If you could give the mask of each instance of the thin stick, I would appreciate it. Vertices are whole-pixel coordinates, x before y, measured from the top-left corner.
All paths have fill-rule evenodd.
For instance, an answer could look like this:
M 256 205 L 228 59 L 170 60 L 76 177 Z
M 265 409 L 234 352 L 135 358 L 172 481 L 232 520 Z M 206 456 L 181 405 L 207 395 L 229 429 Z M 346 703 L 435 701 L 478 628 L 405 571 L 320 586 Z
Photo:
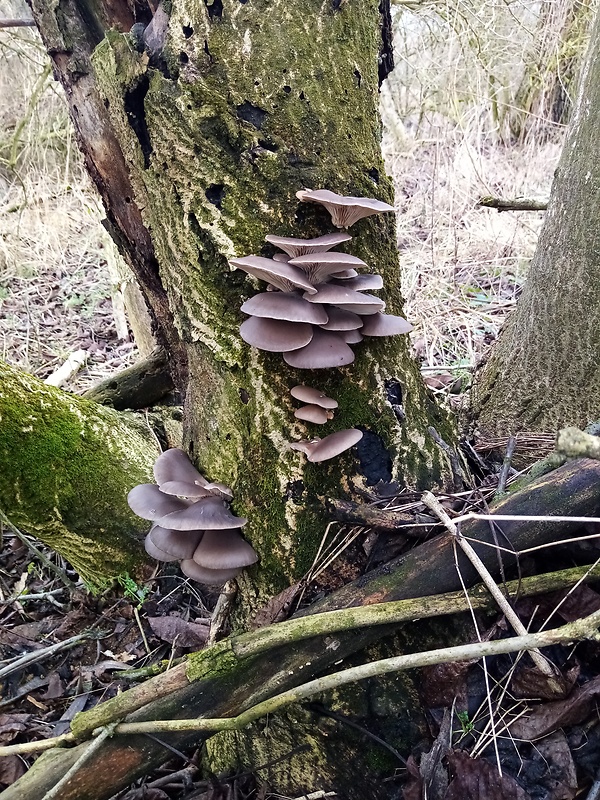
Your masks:
M 84 764 L 93 754 L 97 750 L 102 746 L 104 740 L 112 736 L 115 724 L 104 727 L 95 740 L 91 741 L 89 745 L 81 755 L 64 775 L 42 798 L 42 800 L 56 800 L 61 794 L 64 786 L 66 786 L 71 779 L 81 768 Z
M 29 653 L 13 661 L 6 666 L 0 669 L 0 679 L 30 664 L 44 659 L 63 649 L 69 648 L 88 637 L 88 634 L 79 634 L 63 641 Z
M 2 19 L 0 22 L 0 29 L 22 27 L 35 27 L 35 21 L 27 19 Z
M 425 492 L 422 497 L 424 504 L 438 516 L 477 571 L 486 587 L 517 633 L 522 636 L 527 634 L 527 630 L 498 586 L 470 543 L 462 536 L 458 527 L 450 518 L 435 496 L 429 492 Z M 559 694 L 560 689 L 554 668 L 540 652 L 534 651 L 529 653 L 536 666 L 548 679 L 550 683 L 556 683 L 555 688 Z
M 71 379 L 83 366 L 86 362 L 88 357 L 88 352 L 82 349 L 79 349 L 69 355 L 63 364 L 44 380 L 45 384 L 56 387 L 61 387 Z
M 506 485 L 516 444 L 516 436 L 510 436 L 507 446 L 505 456 L 500 473 L 498 481 L 498 485 L 496 491 L 495 496 L 498 497 L 504 494 L 506 489 Z
M 223 587 L 219 596 L 211 617 L 209 632 L 206 645 L 210 646 L 215 643 L 219 634 L 224 628 L 226 624 L 237 593 L 237 585 L 235 580 L 229 580 Z

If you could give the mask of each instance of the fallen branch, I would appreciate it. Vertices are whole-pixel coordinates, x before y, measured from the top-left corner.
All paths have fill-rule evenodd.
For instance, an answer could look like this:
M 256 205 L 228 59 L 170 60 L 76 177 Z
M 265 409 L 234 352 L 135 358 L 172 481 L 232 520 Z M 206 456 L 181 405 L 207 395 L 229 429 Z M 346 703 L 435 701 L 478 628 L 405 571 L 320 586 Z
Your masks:
M 14 28 L 19 27 L 35 27 L 35 23 L 33 19 L 2 19 L 0 22 L 0 29 Z
M 80 349 L 70 354 L 64 363 L 43 381 L 45 384 L 60 388 L 72 378 L 82 367 L 86 363 L 88 356 L 87 351 Z
M 174 388 L 166 352 L 160 348 L 156 348 L 147 358 L 141 359 L 132 366 L 100 382 L 95 386 L 83 393 L 83 397 L 103 405 L 111 406 L 117 410 L 146 408 L 155 404 Z
M 548 200 L 538 200 L 530 198 L 518 198 L 508 199 L 491 196 L 486 196 L 479 199 L 476 205 L 496 209 L 500 212 L 508 210 L 519 211 L 542 211 L 547 209 L 548 205 Z

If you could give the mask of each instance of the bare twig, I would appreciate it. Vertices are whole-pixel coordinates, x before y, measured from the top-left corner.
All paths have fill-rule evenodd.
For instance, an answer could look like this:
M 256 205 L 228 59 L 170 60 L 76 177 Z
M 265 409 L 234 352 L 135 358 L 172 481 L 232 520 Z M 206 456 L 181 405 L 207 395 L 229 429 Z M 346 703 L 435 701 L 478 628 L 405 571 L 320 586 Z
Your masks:
M 66 649 L 89 637 L 89 634 L 83 633 L 41 649 L 27 654 L 13 661 L 4 667 L 0 669 L 0 679 L 28 665 L 42 660 L 53 655 L 61 650 Z
M 480 198 L 477 204 L 478 206 L 494 208 L 500 212 L 508 210 L 519 211 L 542 211 L 547 209 L 548 205 L 548 201 L 544 200 L 538 200 L 530 198 L 518 198 L 508 199 L 490 196 Z
M 511 436 L 508 442 L 505 456 L 500 473 L 498 481 L 498 485 L 496 491 L 496 498 L 504 494 L 506 489 L 506 485 L 516 444 L 516 437 Z
M 56 387 L 61 387 L 71 379 L 82 367 L 86 363 L 88 356 L 87 350 L 79 349 L 69 355 L 63 364 L 44 380 L 45 384 Z
M 32 19 L 2 19 L 0 22 L 0 29 L 14 28 L 19 27 L 35 27 L 35 21 Z
M 209 633 L 207 641 L 207 646 L 214 644 L 219 634 L 226 625 L 231 609 L 237 593 L 237 583 L 233 580 L 229 580 L 223 587 L 216 604 L 211 617 Z

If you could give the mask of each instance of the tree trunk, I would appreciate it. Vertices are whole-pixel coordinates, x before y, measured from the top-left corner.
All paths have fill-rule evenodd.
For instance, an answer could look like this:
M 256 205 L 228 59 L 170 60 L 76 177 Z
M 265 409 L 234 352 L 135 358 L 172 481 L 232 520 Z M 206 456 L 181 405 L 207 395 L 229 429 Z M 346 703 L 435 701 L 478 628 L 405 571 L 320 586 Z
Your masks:
M 600 128 L 600 22 L 597 18 L 582 72 L 580 94 L 553 184 L 549 206 L 525 287 L 516 310 L 509 319 L 489 358 L 476 378 L 473 399 L 479 439 L 483 443 L 490 438 L 522 432 L 554 433 L 564 425 L 584 426 L 600 417 L 600 364 L 597 355 L 600 344 L 600 235 L 596 210 L 600 187 L 600 163 L 597 156 L 597 141 Z
M 152 465 L 158 453 L 156 437 L 141 419 L 131 414 L 121 414 L 46 385 L 33 377 L 0 362 L 0 507 L 15 526 L 35 535 L 67 558 L 90 587 L 96 587 L 121 575 L 140 576 L 140 569 L 148 561 L 140 542 L 148 524 L 132 514 L 126 503 L 126 494 L 135 484 L 152 481 Z

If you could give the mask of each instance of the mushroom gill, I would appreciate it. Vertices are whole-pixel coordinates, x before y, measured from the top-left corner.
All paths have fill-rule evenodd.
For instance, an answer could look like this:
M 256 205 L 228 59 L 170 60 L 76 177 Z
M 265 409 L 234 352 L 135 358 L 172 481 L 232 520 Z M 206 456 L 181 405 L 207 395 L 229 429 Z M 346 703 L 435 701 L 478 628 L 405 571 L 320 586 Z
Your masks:
M 339 228 L 347 228 L 362 218 L 385 212 L 394 211 L 394 207 L 378 199 L 347 196 L 342 196 L 328 190 L 311 190 L 305 189 L 295 193 L 299 200 L 323 205 L 330 213 L 333 225 Z

